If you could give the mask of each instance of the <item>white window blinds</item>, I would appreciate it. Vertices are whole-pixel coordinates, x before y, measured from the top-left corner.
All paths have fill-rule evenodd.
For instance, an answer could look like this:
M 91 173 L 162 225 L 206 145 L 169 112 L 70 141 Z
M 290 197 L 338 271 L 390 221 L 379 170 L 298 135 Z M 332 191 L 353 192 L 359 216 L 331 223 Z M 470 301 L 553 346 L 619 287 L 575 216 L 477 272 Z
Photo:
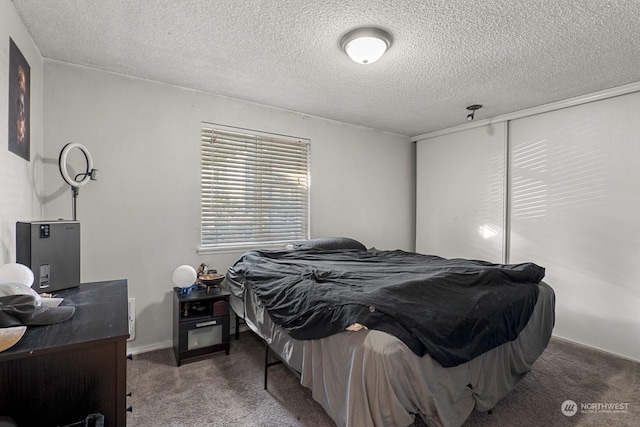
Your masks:
M 309 190 L 310 168 L 310 141 L 306 140 L 239 129 L 221 127 L 203 122 L 201 132 L 201 247 L 212 248 L 286 242 L 309 239 Z

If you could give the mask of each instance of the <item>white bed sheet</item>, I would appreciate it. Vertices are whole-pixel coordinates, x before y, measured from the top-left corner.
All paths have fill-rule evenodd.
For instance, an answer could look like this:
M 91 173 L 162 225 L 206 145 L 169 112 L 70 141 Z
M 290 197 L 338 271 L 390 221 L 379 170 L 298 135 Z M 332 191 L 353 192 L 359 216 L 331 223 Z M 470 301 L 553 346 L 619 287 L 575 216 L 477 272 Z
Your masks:
M 548 344 L 554 324 L 555 296 L 551 287 L 542 281 L 538 299 L 533 313 L 527 325 L 515 340 L 495 348 L 466 363 L 445 369 L 428 355 L 419 357 L 397 338 L 383 332 L 372 330 L 339 333 L 319 340 L 296 341 L 273 323 L 258 298 L 250 293 L 240 300 L 232 296 L 232 308 L 244 319 L 250 329 L 266 341 L 269 345 L 288 365 L 301 374 L 301 384 L 311 389 L 313 398 L 320 403 L 338 426 L 352 427 L 369 426 L 407 426 L 414 422 L 415 414 L 419 413 L 428 426 L 461 426 L 474 408 L 480 411 L 490 410 L 503 397 L 510 392 L 531 368 Z

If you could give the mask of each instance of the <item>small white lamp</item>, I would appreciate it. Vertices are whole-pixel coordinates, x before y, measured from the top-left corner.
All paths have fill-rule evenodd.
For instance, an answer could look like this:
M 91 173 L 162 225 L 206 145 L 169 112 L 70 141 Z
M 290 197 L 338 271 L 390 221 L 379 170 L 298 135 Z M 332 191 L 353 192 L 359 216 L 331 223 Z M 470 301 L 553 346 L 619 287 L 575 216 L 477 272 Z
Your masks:
M 34 282 L 34 273 L 26 266 L 19 263 L 11 263 L 0 266 L 0 296 L 9 295 L 32 295 L 35 299 L 37 305 L 42 305 L 41 297 L 35 290 L 31 289 Z
M 0 266 L 0 283 L 19 283 L 28 287 L 32 287 L 34 280 L 34 275 L 32 271 L 26 266 L 22 264 L 16 263 L 3 264 L 5 265 Z
M 195 284 L 197 277 L 196 269 L 189 265 L 181 265 L 175 269 L 173 273 L 172 278 L 174 285 L 181 288 L 181 295 L 187 295 L 191 292 L 193 284 Z
M 391 35 L 385 31 L 379 28 L 369 27 L 365 27 L 352 30 L 341 37 L 340 44 L 342 48 L 352 60 L 360 64 L 370 64 L 378 60 L 386 51 L 390 47 L 392 42 Z

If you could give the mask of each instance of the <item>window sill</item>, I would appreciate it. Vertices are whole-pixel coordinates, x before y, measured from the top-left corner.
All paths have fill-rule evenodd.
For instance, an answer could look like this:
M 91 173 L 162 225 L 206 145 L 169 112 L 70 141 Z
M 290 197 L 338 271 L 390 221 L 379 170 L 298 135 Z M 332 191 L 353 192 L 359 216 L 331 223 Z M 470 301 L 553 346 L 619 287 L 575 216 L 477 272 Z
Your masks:
M 287 242 L 281 242 L 283 243 L 261 244 L 249 244 L 228 246 L 210 247 L 198 247 L 197 251 L 198 255 L 209 254 L 242 253 L 251 250 L 260 249 L 269 250 L 280 249 L 284 249 L 284 247 Z

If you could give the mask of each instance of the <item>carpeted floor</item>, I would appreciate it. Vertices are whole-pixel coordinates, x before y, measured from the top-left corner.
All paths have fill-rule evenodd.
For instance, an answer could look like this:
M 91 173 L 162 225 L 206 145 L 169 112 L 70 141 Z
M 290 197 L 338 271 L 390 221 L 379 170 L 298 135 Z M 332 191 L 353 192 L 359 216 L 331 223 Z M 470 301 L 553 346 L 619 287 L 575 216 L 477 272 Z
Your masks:
M 312 399 L 310 391 L 299 384 L 299 378 L 282 364 L 269 369 L 269 390 L 263 390 L 264 345 L 249 332 L 241 334 L 240 340 L 233 340 L 229 357 L 222 352 L 201 360 L 177 367 L 171 348 L 137 355 L 128 364 L 128 389 L 133 395 L 126 401 L 134 407 L 127 420 L 130 427 L 287 426 L 335 426 L 320 405 Z M 602 352 L 553 338 L 548 348 L 522 382 L 494 408 L 493 414 L 473 412 L 464 426 L 517 427 L 559 426 L 610 427 L 638 426 L 640 417 L 640 364 Z M 577 403 L 577 413 L 570 418 L 562 414 L 561 405 L 568 399 Z M 598 404 L 618 403 L 626 407 L 626 412 L 614 412 L 598 409 Z M 582 403 L 588 406 L 593 412 L 581 408 Z M 425 426 L 420 419 L 413 426 Z

